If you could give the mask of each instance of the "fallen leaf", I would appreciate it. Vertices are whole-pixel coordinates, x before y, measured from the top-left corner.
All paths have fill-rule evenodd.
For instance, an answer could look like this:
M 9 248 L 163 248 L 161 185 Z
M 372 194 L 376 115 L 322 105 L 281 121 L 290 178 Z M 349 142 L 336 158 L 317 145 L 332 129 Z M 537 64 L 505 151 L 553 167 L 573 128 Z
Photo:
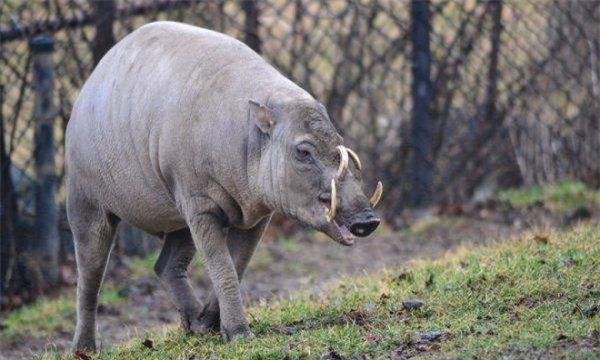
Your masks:
M 549 236 L 546 234 L 537 234 L 535 235 L 534 235 L 533 239 L 537 242 L 544 244 L 548 244 L 549 240 Z
M 600 305 L 597 304 L 592 306 L 583 312 L 583 315 L 587 317 L 592 317 L 600 313 Z
M 153 341 L 149 339 L 145 339 L 142 343 L 142 345 L 149 349 L 154 349 Z
M 365 326 L 369 325 L 370 319 L 370 314 L 364 311 L 358 310 L 354 310 L 350 312 L 349 312 L 344 321 L 348 324 L 354 324 L 360 326 Z
M 328 353 L 323 356 L 322 359 L 333 360 L 345 360 L 345 358 L 343 357 L 336 351 L 332 348 L 330 346 Z
M 440 339 L 444 333 L 440 331 L 433 331 L 429 332 L 423 333 L 418 334 L 420 340 L 425 341 L 432 342 L 436 341 Z
M 394 350 L 393 355 L 393 359 L 396 360 L 408 360 L 410 357 L 410 353 L 405 345 L 403 345 Z
M 91 357 L 83 352 L 81 351 L 76 351 L 74 355 L 76 360 L 91 360 Z
M 296 333 L 298 330 L 296 327 L 292 326 L 286 326 L 282 328 L 282 333 L 286 335 L 290 336 Z
M 419 299 L 411 299 L 407 300 L 402 303 L 405 310 L 415 310 L 421 308 L 424 304 L 425 306 L 425 302 Z
M 401 281 L 410 280 L 412 277 L 412 275 L 410 271 L 403 271 L 398 275 L 396 279 L 399 281 Z

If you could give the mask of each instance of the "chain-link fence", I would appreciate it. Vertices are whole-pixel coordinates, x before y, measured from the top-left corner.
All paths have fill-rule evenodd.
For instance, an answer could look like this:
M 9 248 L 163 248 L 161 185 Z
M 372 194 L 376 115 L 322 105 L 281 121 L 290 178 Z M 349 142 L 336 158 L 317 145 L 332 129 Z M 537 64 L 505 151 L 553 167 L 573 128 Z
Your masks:
M 33 153 L 35 121 L 30 48 L 27 42 L 37 33 L 51 34 L 55 41 L 56 163 L 60 185 L 64 174 L 64 130 L 79 89 L 94 67 L 95 49 L 104 45 L 96 34 L 96 28 L 112 30 L 117 41 L 144 23 L 159 20 L 176 20 L 221 31 L 254 44 L 272 64 L 323 102 L 350 144 L 366 158 L 368 181 L 381 177 L 394 191 L 386 193 L 387 204 L 400 203 L 406 190 L 409 155 L 411 151 L 412 71 L 411 13 L 409 1 L 338 1 L 274 0 L 259 2 L 249 11 L 243 8 L 247 2 L 223 1 L 117 1 L 113 9 L 94 2 L 65 0 L 26 2 L 8 0 L 3 3 L 0 21 L 2 25 L 2 118 L 7 152 L 12 162 L 12 173 L 21 211 L 28 213 L 32 210 Z M 430 15 L 431 96 L 429 111 L 433 142 L 429 160 L 433 165 L 433 198 L 446 201 L 464 200 L 483 183 L 500 182 L 534 184 L 568 177 L 580 179 L 598 187 L 599 39 L 599 7 L 596 1 L 433 1 L 428 4 Z M 101 28 L 109 16 L 109 28 Z
M 524 183 L 528 185 L 572 178 L 600 187 L 600 140 L 598 123 L 600 88 L 600 2 L 559 0 L 432 1 L 428 2 L 383 0 L 345 1 L 275 0 L 259 1 L 142 1 L 128 0 L 108 1 L 62 0 L 30 1 L 4 0 L 0 6 L 0 36 L 3 48 L 0 58 L 3 183 L 10 183 L 18 216 L 26 219 L 34 216 L 36 128 L 37 123 L 31 40 L 41 33 L 54 39 L 53 61 L 54 89 L 52 94 L 58 203 L 64 201 L 64 132 L 76 95 L 101 55 L 114 43 L 144 23 L 160 20 L 179 21 L 220 31 L 245 41 L 278 69 L 323 102 L 348 143 L 362 155 L 368 187 L 381 178 L 388 189 L 384 201 L 391 215 L 402 206 L 418 181 L 411 181 L 411 176 L 425 167 L 428 199 L 437 203 L 469 200 L 479 189 Z

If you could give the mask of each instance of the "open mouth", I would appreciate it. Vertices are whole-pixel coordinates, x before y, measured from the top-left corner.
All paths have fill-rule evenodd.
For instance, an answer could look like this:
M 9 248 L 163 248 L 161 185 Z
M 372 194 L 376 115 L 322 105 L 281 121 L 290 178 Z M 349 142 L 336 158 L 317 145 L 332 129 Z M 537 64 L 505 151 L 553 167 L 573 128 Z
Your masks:
M 339 226 L 335 220 L 332 220 L 329 225 L 333 229 L 328 235 L 335 241 L 345 246 L 350 246 L 354 245 L 354 241 L 355 237 L 348 229 L 345 225 Z
M 350 246 L 354 245 L 354 241 L 355 237 L 349 230 L 345 225 L 338 224 L 334 218 L 329 221 L 326 226 L 323 232 L 335 241 L 345 246 Z M 326 214 L 330 211 L 328 206 L 328 202 L 322 201 L 323 206 Z

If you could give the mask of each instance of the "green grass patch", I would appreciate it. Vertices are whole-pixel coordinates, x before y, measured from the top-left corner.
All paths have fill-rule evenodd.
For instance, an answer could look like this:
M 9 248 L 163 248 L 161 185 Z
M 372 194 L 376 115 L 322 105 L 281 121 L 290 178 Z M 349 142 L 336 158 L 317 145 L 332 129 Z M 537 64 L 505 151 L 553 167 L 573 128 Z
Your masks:
M 413 224 L 407 229 L 405 230 L 405 234 L 420 237 L 422 237 L 434 232 L 439 231 L 450 232 L 461 227 L 465 225 L 466 221 L 464 218 L 456 217 L 446 217 L 430 216 L 420 220 Z
M 561 212 L 566 212 L 574 210 L 581 207 L 596 208 L 600 207 L 600 190 L 591 189 L 581 182 L 572 182 L 566 181 L 554 184 L 525 188 L 514 189 L 502 191 L 498 195 L 499 200 L 508 202 L 516 208 L 525 208 L 541 202 L 551 210 Z
M 278 238 L 276 240 L 283 252 L 288 253 L 297 253 L 302 251 L 302 247 L 299 243 L 297 238 L 283 236 Z
M 353 358 L 383 359 L 405 356 L 455 358 L 522 358 L 541 357 L 594 358 L 600 351 L 600 315 L 595 313 L 600 305 L 600 230 L 597 225 L 587 224 L 568 231 L 551 233 L 548 237 L 530 235 L 488 248 L 463 249 L 441 260 L 415 262 L 406 270 L 399 270 L 361 278 L 345 278 L 325 291 L 322 297 L 300 292 L 290 298 L 262 304 L 246 310 L 257 339 L 224 344 L 218 335 L 197 337 L 184 335 L 178 329 L 164 329 L 148 336 L 153 342 L 153 349 L 142 346 L 142 339 L 135 339 L 120 347 L 106 350 L 97 356 L 102 359 L 314 359 L 323 357 L 348 359 Z M 402 302 L 416 297 L 426 303 L 416 310 L 406 310 Z M 424 336 L 442 335 L 437 339 L 429 342 Z M 47 354 L 45 358 L 62 358 L 55 354 Z
M 0 334 L 0 341 L 8 343 L 14 343 L 26 338 L 31 338 L 42 339 L 47 337 L 52 334 L 64 332 L 72 333 L 74 329 L 76 316 L 76 311 L 75 304 L 76 300 L 75 291 L 70 291 L 55 299 L 42 298 L 31 304 L 10 313 L 2 323 L 5 327 Z M 100 303 L 104 305 L 116 304 L 124 300 L 115 290 L 108 288 L 102 291 L 100 297 Z
M 144 257 L 140 258 L 135 258 L 132 262 L 130 268 L 130 276 L 133 278 L 139 278 L 154 274 L 154 266 L 157 260 L 159 255 L 158 251 L 151 253 Z

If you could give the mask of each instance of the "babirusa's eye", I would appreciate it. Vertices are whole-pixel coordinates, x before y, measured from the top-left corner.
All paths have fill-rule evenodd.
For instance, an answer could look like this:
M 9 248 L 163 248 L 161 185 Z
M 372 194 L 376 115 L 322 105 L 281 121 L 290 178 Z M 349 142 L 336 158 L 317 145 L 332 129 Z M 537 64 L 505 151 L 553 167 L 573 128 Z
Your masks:
M 312 158 L 312 156 L 310 152 L 306 147 L 302 146 L 298 146 L 296 149 L 296 155 L 297 159 L 301 161 L 306 162 L 310 161 Z

